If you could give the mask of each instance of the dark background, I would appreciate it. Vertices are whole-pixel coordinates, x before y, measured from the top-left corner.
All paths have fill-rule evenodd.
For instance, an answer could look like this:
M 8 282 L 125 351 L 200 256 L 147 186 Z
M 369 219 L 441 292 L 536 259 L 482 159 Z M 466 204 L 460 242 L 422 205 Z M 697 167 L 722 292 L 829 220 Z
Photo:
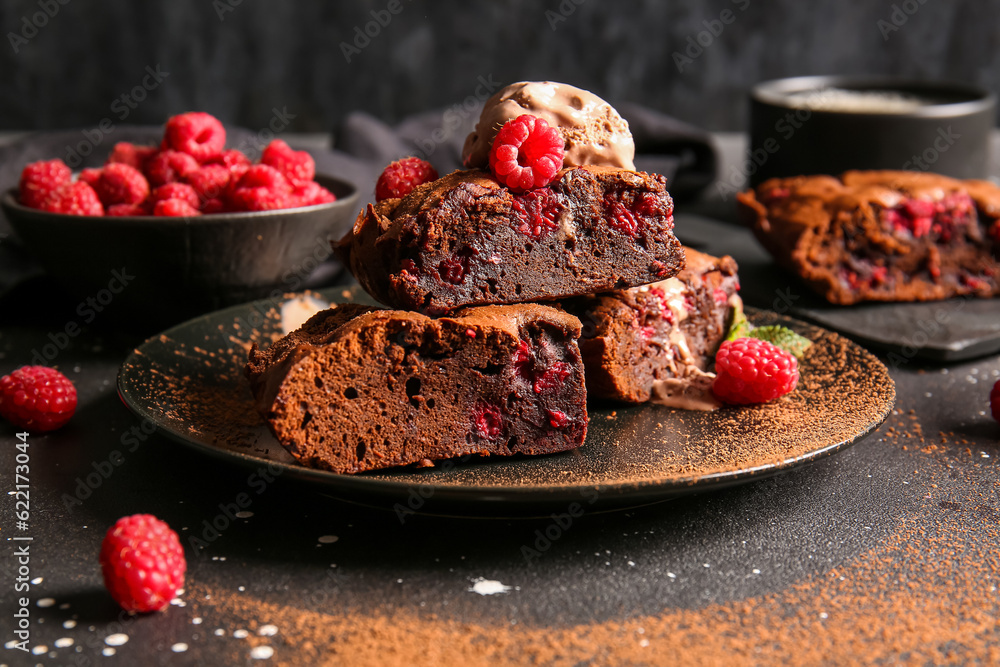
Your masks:
M 0 52 L 0 130 L 71 128 L 97 124 L 102 119 L 156 125 L 172 114 L 194 109 L 209 111 L 228 124 L 260 129 L 269 123 L 276 107 L 295 115 L 287 131 L 328 132 L 351 110 L 364 110 L 392 123 L 419 111 L 456 104 L 475 92 L 479 76 L 505 83 L 527 79 L 552 79 L 590 89 L 614 103 L 639 102 L 711 130 L 744 130 L 747 88 L 758 80 L 794 75 L 845 73 L 962 80 L 996 91 L 1000 88 L 1000 2 L 922 0 L 890 1 L 712 0 L 708 1 L 506 0 L 491 2 L 400 0 L 397 15 L 385 13 L 389 0 L 358 2 L 256 2 L 252 0 L 181 0 L 159 3 L 133 1 L 21 0 L 4 2 L 0 10 L 5 36 Z M 111 104 L 142 82 L 147 65 L 170 73 L 124 120 Z M 372 37 L 347 61 L 340 44 L 350 44 L 372 18 L 372 10 L 392 19 Z M 679 69 L 673 58 L 711 26 L 718 32 L 703 52 Z M 726 9 L 733 13 L 731 24 L 715 23 Z M 43 24 L 35 32 L 25 22 Z

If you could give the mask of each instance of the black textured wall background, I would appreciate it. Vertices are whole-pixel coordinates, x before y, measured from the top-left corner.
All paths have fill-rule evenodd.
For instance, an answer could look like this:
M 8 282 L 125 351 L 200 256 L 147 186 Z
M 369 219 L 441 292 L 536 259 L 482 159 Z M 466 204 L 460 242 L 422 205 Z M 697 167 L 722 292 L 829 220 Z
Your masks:
M 261 129 L 272 121 L 275 109 L 288 111 L 290 131 L 327 131 L 350 110 L 363 109 L 391 121 L 419 111 L 452 105 L 475 93 L 482 80 L 506 83 L 523 79 L 554 79 L 588 88 L 614 102 L 637 101 L 716 131 L 744 128 L 746 89 L 758 80 L 793 75 L 843 73 L 957 79 L 1000 90 L 1000 2 L 964 0 L 823 0 L 763 0 L 657 1 L 565 0 L 472 2 L 457 0 L 373 0 L 362 2 L 257 2 L 253 0 L 180 0 L 158 3 L 135 0 L 19 0 L 3 2 L 0 10 L 5 38 L 0 47 L 0 130 L 59 128 L 95 125 L 101 121 L 159 124 L 170 114 L 195 109 L 211 111 L 225 122 Z

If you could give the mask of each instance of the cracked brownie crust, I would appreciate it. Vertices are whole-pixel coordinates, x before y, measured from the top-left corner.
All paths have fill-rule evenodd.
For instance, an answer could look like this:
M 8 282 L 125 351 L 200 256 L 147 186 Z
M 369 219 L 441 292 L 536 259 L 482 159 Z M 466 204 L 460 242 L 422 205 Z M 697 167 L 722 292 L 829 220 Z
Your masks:
M 681 248 L 673 232 L 673 205 L 662 176 L 605 167 L 587 166 L 563 170 L 550 185 L 517 195 L 497 183 L 487 172 L 476 170 L 458 171 L 415 189 L 406 198 L 385 200 L 363 210 L 351 232 L 334 248 L 370 295 L 392 307 L 440 315 L 460 306 L 492 303 L 501 304 L 554 299 L 642 285 L 674 276 L 684 263 Z
M 588 423 L 584 371 L 577 342 L 581 327 L 578 318 L 550 307 L 532 304 L 461 309 L 452 316 L 435 319 L 417 313 L 375 309 L 346 303 L 319 313 L 266 350 L 252 348 L 246 370 L 258 410 L 278 440 L 300 463 L 341 473 L 352 473 L 476 454 L 497 456 L 546 454 L 574 449 L 584 443 Z

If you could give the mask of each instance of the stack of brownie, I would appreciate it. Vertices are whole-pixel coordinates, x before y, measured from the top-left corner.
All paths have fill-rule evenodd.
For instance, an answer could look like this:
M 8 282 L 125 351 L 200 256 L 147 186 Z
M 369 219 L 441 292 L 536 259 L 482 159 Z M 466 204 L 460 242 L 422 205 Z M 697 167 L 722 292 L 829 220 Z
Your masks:
M 673 234 L 673 204 L 662 177 L 606 164 L 573 164 L 581 151 L 566 152 L 567 160 L 547 185 L 526 189 L 507 187 L 488 169 L 469 168 L 420 185 L 404 196 L 384 199 L 368 206 L 336 249 L 363 288 L 392 311 L 345 303 L 320 313 L 266 350 L 252 349 L 246 371 L 258 406 L 279 441 L 303 464 L 345 474 L 471 455 L 499 456 L 562 452 L 582 445 L 587 432 L 587 398 L 635 402 L 657 399 L 691 407 L 684 388 L 701 376 L 725 332 L 737 285 L 735 262 L 685 250 Z M 589 98 L 571 96 L 567 104 L 579 110 Z M 497 107 L 490 100 L 479 125 Z

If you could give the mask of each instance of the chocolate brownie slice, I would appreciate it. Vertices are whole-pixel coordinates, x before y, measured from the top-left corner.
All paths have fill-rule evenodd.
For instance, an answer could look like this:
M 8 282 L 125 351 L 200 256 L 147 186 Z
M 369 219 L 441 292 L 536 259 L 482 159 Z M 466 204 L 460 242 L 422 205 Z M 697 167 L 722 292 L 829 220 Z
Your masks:
M 576 448 L 583 443 L 588 425 L 584 372 L 576 340 L 580 334 L 579 319 L 553 308 L 539 305 L 496 306 L 462 309 L 450 317 L 435 319 L 417 313 L 376 309 L 347 303 L 316 314 L 301 327 L 264 350 L 252 347 L 246 371 L 258 409 L 281 444 L 301 463 L 345 474 L 475 454 L 500 456 L 548 454 Z
M 352 231 L 335 248 L 363 287 L 375 298 L 391 307 L 440 314 L 465 305 L 514 303 L 561 298 L 635 286 L 671 277 L 682 267 L 681 247 L 673 233 L 673 206 L 662 176 L 606 167 L 586 166 L 563 170 L 550 185 L 517 195 L 499 184 L 485 170 L 458 171 L 417 188 L 403 199 L 389 199 L 367 207 L 359 216 Z
M 1000 294 L 1000 188 L 985 181 L 961 180 L 920 172 L 886 171 L 851 171 L 838 178 L 819 176 L 770 179 L 753 190 L 738 194 L 741 211 L 758 238 L 779 263 L 800 275 L 808 285 L 834 304 L 851 304 L 863 301 L 931 301 L 956 296 L 991 297 Z
M 584 361 L 589 396 L 634 403 L 652 400 L 672 406 L 693 409 L 710 409 L 717 406 L 708 391 L 713 376 L 706 372 L 720 343 L 727 334 L 734 306 L 739 305 L 737 267 L 732 257 L 717 258 L 685 247 L 686 268 L 673 278 L 641 287 L 564 301 L 563 306 L 582 320 L 583 332 L 579 345 Z

